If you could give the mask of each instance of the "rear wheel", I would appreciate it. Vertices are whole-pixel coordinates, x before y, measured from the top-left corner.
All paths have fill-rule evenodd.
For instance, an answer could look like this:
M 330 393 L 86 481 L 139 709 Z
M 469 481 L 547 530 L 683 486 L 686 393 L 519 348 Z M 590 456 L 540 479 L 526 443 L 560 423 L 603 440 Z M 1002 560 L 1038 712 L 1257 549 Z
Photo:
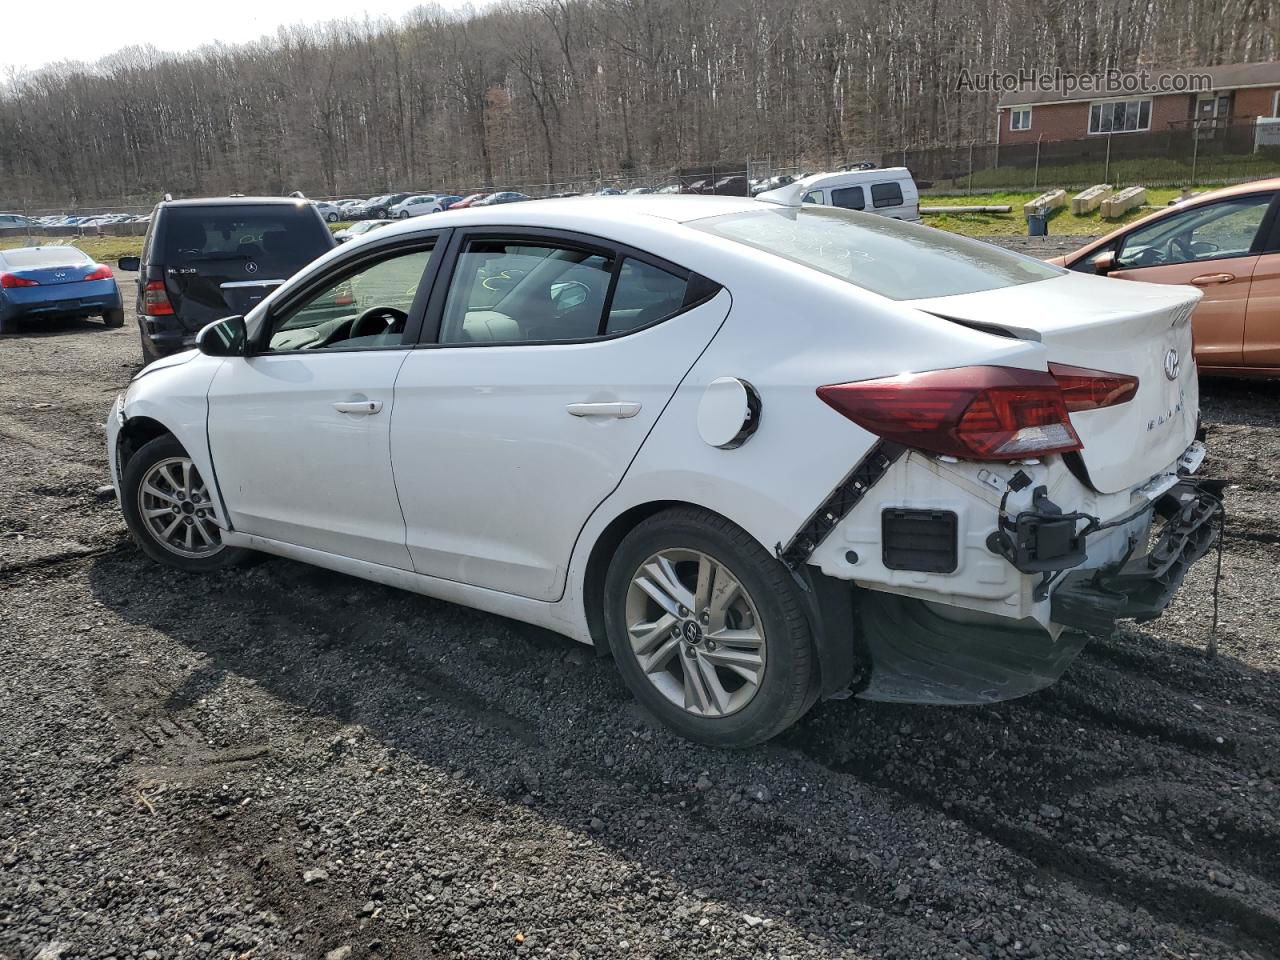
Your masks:
M 326 215 L 327 222 L 332 223 L 338 222 L 339 216 L 335 213 L 330 213 Z
M 411 216 L 407 211 L 403 210 L 397 215 L 401 219 L 407 219 Z
M 147 442 L 128 461 L 121 483 L 121 504 L 127 525 L 135 541 L 146 554 L 158 562 L 187 572 L 201 572 L 219 569 L 244 561 L 252 555 L 249 551 L 223 545 L 220 529 L 214 521 L 210 490 L 198 469 L 179 442 L 173 436 L 165 435 Z
M 156 349 L 146 332 L 145 326 L 140 320 L 139 325 L 142 352 L 144 364 L 149 364 L 160 358 L 161 354 Z
M 104 325 L 109 328 L 118 328 L 123 327 L 125 321 L 125 317 L 123 309 L 108 310 L 104 312 L 103 317 Z
M 618 546 L 605 581 L 605 614 L 610 643 L 624 680 L 639 700 L 662 721 L 687 738 L 714 746 L 743 747 L 765 741 L 797 721 L 812 704 L 815 677 L 811 636 L 795 584 L 783 566 L 742 529 L 706 510 L 684 508 L 662 512 L 638 525 Z

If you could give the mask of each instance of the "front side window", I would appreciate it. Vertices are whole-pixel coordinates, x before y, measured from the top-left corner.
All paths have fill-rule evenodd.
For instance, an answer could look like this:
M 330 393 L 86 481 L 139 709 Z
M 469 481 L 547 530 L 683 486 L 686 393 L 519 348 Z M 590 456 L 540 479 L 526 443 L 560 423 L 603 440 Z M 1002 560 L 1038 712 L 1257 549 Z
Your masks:
M 846 209 L 861 210 L 865 208 L 864 189 L 860 186 L 853 187 L 839 188 L 831 190 L 832 198 L 832 205 Z
M 1010 118 L 1010 131 L 1023 131 L 1031 129 L 1032 109 L 1028 108 L 1011 109 Z
M 871 192 L 874 208 L 879 208 L 902 205 L 903 201 L 901 186 L 898 182 L 872 184 Z
M 599 335 L 614 264 L 612 255 L 540 240 L 469 240 L 458 258 L 449 288 L 439 342 L 454 344 L 565 341 L 591 338 Z
M 1089 134 L 1133 132 L 1150 130 L 1151 99 L 1123 101 L 1109 101 L 1091 104 L 1088 130 Z
M 942 297 L 1002 288 L 1061 276 L 1065 271 L 1042 261 L 1008 252 L 983 242 L 885 217 L 871 217 L 833 207 L 809 207 L 762 210 L 692 221 L 689 226 L 729 239 L 846 281 L 867 290 L 897 300 Z
M 823 192 L 820 190 L 815 191 L 811 191 L 804 196 L 803 201 L 805 203 L 825 204 L 826 202 Z
M 1167 265 L 1240 256 L 1249 254 L 1272 199 L 1271 193 L 1225 200 L 1172 214 L 1134 230 L 1125 237 L 1116 262 L 1117 266 L 1128 268 Z
M 432 254 L 431 247 L 380 259 L 336 280 L 298 306 L 271 320 L 271 329 L 268 341 L 269 351 L 327 349 L 365 349 L 401 346 L 411 309 Z

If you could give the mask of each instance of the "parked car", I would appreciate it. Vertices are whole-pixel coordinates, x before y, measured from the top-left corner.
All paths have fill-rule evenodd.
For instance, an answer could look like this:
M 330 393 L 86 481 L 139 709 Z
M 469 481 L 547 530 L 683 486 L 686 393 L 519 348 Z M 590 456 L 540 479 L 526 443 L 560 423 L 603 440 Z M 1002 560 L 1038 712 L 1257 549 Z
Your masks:
M 345 220 L 354 220 L 362 218 L 364 214 L 364 209 L 366 201 L 358 199 L 349 199 L 336 202 Z
M 788 174 L 781 174 L 759 180 L 753 183 L 750 191 L 752 196 L 757 196 L 761 193 L 771 190 L 786 186 L 794 182 L 796 178 Z
M 479 201 L 491 195 L 490 194 L 480 193 L 474 193 L 463 198 L 452 205 L 450 209 L 459 209 L 468 208 L 474 205 Z
M 144 241 L 142 257 L 125 257 L 118 260 L 121 270 L 138 271 L 137 304 L 143 356 L 147 362 L 193 346 L 196 333 L 207 324 L 230 314 L 243 314 L 310 261 L 337 245 L 314 205 L 303 199 L 236 197 L 164 201 L 156 206 Z
M 37 221 L 21 215 L 13 214 L 0 214 L 0 229 L 13 229 L 24 228 L 28 229 L 40 225 Z
M 443 208 L 441 202 L 447 196 L 432 194 L 421 194 L 410 196 L 392 206 L 389 211 L 391 217 L 399 219 L 407 219 L 413 216 L 423 215 L 440 212 Z
M 1193 315 L 1196 359 L 1202 373 L 1233 376 L 1280 376 L 1280 178 L 1250 182 L 1195 196 L 1120 228 L 1054 261 L 1076 271 L 1102 274 L 1113 278 L 1165 284 L 1190 284 L 1204 293 Z
M 0 251 L 0 332 L 12 332 L 18 320 L 36 320 L 60 317 L 101 316 L 106 327 L 121 327 L 124 322 L 121 295 L 110 267 L 96 262 L 78 248 L 67 246 L 17 248 Z
M 745 175 L 731 175 L 716 180 L 711 191 L 718 195 L 745 197 L 750 195 L 748 180 Z
M 625 194 L 632 195 L 645 195 L 652 194 L 655 192 L 653 188 L 643 186 L 628 189 Z
M 313 200 L 312 203 L 318 212 L 326 222 L 333 223 L 339 222 L 344 218 L 344 214 L 341 208 L 335 203 L 317 200 Z
M 800 179 L 788 185 L 758 194 L 758 199 L 792 203 L 798 197 L 805 203 L 816 203 L 854 210 L 864 210 L 887 217 L 915 222 L 920 222 L 918 190 L 910 172 L 903 167 L 814 174 Z
M 392 225 L 320 258 L 247 313 L 208 325 L 197 338 L 198 351 L 153 367 L 133 381 L 108 416 L 107 457 L 128 527 L 148 556 L 181 570 L 207 573 L 265 551 L 482 609 L 606 646 L 639 702 L 682 734 L 713 745 L 742 746 L 776 735 L 824 695 L 955 704 L 1001 701 L 1052 684 L 1087 640 L 1070 627 L 1109 635 L 1118 618 L 1158 616 L 1187 570 L 1214 542 L 1220 485 L 1197 480 L 1199 407 L 1189 317 L 1198 295 L 1184 288 L 1109 282 L 938 230 L 831 207 L 716 197 L 561 200 L 445 213 Z M 1145 553 L 1154 517 L 1164 524 L 1153 553 Z
M 453 195 L 439 195 L 438 200 L 442 211 L 450 209 L 455 204 L 463 199 L 461 196 Z
M 357 238 L 381 227 L 389 225 L 392 221 L 380 220 L 362 220 L 334 233 L 334 238 L 340 243 Z
M 510 191 L 503 191 L 494 193 L 474 202 L 471 206 L 485 206 L 510 203 L 523 201 L 531 199 L 529 196 L 522 193 Z
M 409 192 L 401 192 L 371 199 L 366 205 L 365 212 L 366 216 L 374 218 L 386 219 L 393 216 L 392 210 L 398 204 L 416 194 Z
M 598 196 L 615 196 L 622 195 L 623 191 L 614 187 L 606 186 L 598 189 L 591 195 Z

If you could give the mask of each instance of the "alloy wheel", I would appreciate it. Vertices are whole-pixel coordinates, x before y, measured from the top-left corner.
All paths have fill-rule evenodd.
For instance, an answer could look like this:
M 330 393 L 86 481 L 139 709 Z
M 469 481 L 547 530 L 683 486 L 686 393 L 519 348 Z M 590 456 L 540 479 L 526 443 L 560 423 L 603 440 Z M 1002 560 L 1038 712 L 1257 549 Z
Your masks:
M 724 564 L 701 551 L 677 548 L 662 550 L 646 560 L 632 576 L 626 600 L 626 619 L 632 651 L 647 679 L 669 701 L 693 715 L 708 717 L 725 717 L 744 708 L 757 693 L 764 678 L 767 640 L 755 605 L 742 584 Z
M 138 489 L 139 512 L 147 531 L 160 546 L 177 555 L 190 558 L 208 557 L 223 549 L 219 528 L 215 522 L 209 494 L 196 466 L 187 457 L 170 457 L 157 462 L 147 471 Z

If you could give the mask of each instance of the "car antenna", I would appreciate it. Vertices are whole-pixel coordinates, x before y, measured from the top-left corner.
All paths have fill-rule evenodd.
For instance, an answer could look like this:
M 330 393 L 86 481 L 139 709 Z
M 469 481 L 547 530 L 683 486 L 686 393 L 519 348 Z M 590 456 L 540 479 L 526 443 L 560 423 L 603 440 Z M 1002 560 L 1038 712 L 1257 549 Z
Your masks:
M 165 192 L 163 195 L 163 200 L 166 202 L 172 202 L 173 198 L 170 192 Z
M 288 195 L 293 198 L 302 199 L 306 199 L 305 194 L 299 190 L 295 190 Z
M 800 207 L 804 197 L 808 192 L 808 183 L 811 178 L 803 178 L 788 185 L 758 194 L 754 199 L 789 207 Z

